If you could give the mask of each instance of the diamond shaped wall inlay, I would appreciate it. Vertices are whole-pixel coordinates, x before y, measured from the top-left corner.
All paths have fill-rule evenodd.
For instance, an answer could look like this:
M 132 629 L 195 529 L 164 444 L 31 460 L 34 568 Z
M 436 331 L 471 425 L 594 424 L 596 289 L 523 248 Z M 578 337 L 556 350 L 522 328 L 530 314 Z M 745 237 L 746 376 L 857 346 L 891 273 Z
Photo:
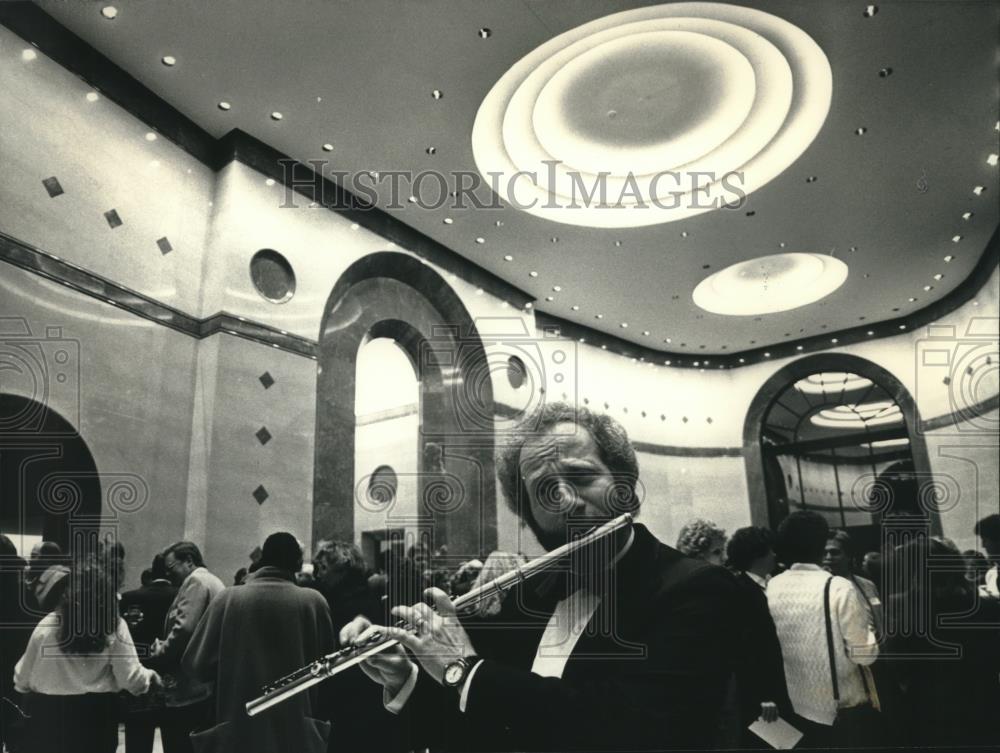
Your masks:
M 167 237 L 163 237 L 156 241 L 157 245 L 160 250 L 162 255 L 165 255 L 173 250 L 172 246 L 169 241 Z
M 104 216 L 109 225 L 113 229 L 122 225 L 123 223 L 119 215 L 115 209 L 112 209 L 104 213 Z
M 64 193 L 64 191 L 56 177 L 53 176 L 42 180 L 43 184 L 50 198 L 54 198 Z
M 259 380 L 265 389 L 269 389 L 275 382 L 275 379 L 271 376 L 269 372 L 265 371 L 263 374 L 258 377 Z
M 269 495 L 267 491 L 263 486 L 264 485 L 259 485 L 252 493 L 253 496 L 258 503 L 258 504 L 262 504 L 268 499 Z
M 266 427 L 261 427 L 256 433 L 255 435 L 261 444 L 265 445 L 271 440 L 272 436 Z

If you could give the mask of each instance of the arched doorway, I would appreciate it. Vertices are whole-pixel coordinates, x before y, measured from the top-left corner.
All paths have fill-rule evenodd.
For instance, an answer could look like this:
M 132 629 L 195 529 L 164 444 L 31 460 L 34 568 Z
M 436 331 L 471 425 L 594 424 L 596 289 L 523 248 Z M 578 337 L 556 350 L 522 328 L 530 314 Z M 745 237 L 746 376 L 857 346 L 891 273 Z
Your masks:
M 359 260 L 345 271 L 334 287 L 326 306 L 319 341 L 313 515 L 313 538 L 356 539 L 354 507 L 368 487 L 355 474 L 356 444 L 355 390 L 358 353 L 364 343 L 379 338 L 390 338 L 408 355 L 419 384 L 417 449 L 417 527 L 428 529 L 435 548 L 445 544 L 454 558 L 483 555 L 496 547 L 496 509 L 494 463 L 494 405 L 485 352 L 475 323 L 454 291 L 431 267 L 406 254 L 382 251 Z
M 910 394 L 893 375 L 869 361 L 844 354 L 822 354 L 795 361 L 779 371 L 766 382 L 752 402 L 744 427 L 744 446 L 753 524 L 774 527 L 790 512 L 806 508 L 824 515 L 831 527 L 848 530 L 858 552 L 882 549 L 886 520 L 904 521 L 934 534 L 940 533 L 940 521 L 934 505 L 934 485 L 922 436 L 916 430 L 920 418 Z
M 13 539 L 21 555 L 26 557 L 33 545 L 42 540 L 55 541 L 67 553 L 76 533 L 87 527 L 98 528 L 102 505 L 101 484 L 93 457 L 77 430 L 59 414 L 36 401 L 13 394 L 0 394 L 0 531 Z

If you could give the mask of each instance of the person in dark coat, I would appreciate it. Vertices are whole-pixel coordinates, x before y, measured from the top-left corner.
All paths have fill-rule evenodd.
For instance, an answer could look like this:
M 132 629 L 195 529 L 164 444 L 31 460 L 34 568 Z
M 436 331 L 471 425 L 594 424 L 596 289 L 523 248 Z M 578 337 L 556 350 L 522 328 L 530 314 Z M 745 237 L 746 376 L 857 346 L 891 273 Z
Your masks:
M 727 545 L 728 564 L 736 572 L 743 598 L 741 613 L 744 630 L 741 658 L 737 671 L 737 678 L 741 711 L 742 743 L 744 747 L 767 747 L 761 739 L 746 731 L 746 727 L 759 718 L 769 722 L 773 721 L 780 715 L 787 715 L 791 708 L 786 686 L 781 648 L 773 621 L 768 608 L 766 593 L 767 582 L 775 567 L 772 531 L 759 527 L 747 527 L 736 530 Z
M 208 749 L 216 753 L 274 753 L 279 750 L 300 753 L 321 753 L 326 751 L 329 724 L 316 718 L 316 691 L 303 692 L 255 717 L 248 717 L 244 704 L 260 695 L 262 687 L 294 671 L 334 649 L 334 636 L 329 610 L 323 597 L 314 589 L 297 586 L 293 577 L 302 567 L 302 548 L 291 533 L 274 533 L 265 540 L 260 560 L 261 566 L 240 586 L 229 587 L 213 600 L 191 638 L 181 662 L 185 670 L 201 682 L 215 682 L 215 726 L 206 731 L 191 734 L 196 749 Z
M 0 534 L 0 750 L 5 744 L 13 751 L 23 731 L 26 719 L 21 696 L 14 689 L 13 678 L 15 664 L 24 652 L 32 632 L 33 625 L 37 622 L 28 612 L 22 576 L 27 562 L 18 555 L 16 547 L 7 536 Z
M 169 580 L 163 555 L 158 553 L 153 559 L 151 568 L 142 573 L 142 587 L 122 593 L 119 603 L 120 611 L 128 626 L 140 660 L 151 656 L 153 643 L 166 637 L 164 629 L 167 614 L 178 590 Z M 125 721 L 125 739 L 126 753 L 149 753 L 153 750 L 155 729 L 161 724 L 165 706 L 163 695 L 157 692 L 138 697 L 128 703 Z
M 428 589 L 437 611 L 423 603 L 392 610 L 414 629 L 375 627 L 358 618 L 342 631 L 343 640 L 365 641 L 372 631 L 383 631 L 400 642 L 417 658 L 415 664 L 401 648 L 376 654 L 361 666 L 387 690 L 389 707 L 407 714 L 413 727 L 412 744 L 443 750 L 582 750 L 625 751 L 707 747 L 712 744 L 729 678 L 735 669 L 736 612 L 740 592 L 733 576 L 722 567 L 690 558 L 658 541 L 643 525 L 628 526 L 573 559 L 564 568 L 525 582 L 508 593 L 496 618 L 457 620 L 452 602 L 441 590 Z M 639 508 L 637 458 L 623 428 L 610 417 L 555 402 L 529 418 L 502 453 L 499 472 L 505 498 L 548 551 L 568 541 L 572 533 Z

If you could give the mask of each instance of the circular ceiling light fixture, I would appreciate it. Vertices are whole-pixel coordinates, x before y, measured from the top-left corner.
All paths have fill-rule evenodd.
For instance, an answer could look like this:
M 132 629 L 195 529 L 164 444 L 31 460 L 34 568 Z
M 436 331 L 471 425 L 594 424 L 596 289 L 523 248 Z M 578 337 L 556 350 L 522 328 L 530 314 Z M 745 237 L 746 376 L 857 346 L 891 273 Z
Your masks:
M 782 312 L 816 302 L 839 288 L 848 277 L 848 266 L 832 256 L 810 253 L 786 253 L 755 258 L 729 266 L 703 279 L 693 291 L 692 298 L 697 306 L 712 313 L 735 316 L 746 316 Z
M 553 38 L 520 60 L 498 80 L 479 108 L 471 136 L 476 165 L 483 174 L 498 174 L 501 198 L 531 214 L 566 224 L 595 227 L 641 227 L 682 219 L 741 201 L 789 168 L 813 141 L 829 113 L 833 77 L 825 53 L 804 31 L 770 13 L 723 3 L 683 2 L 631 10 L 597 19 Z M 732 189 L 733 172 L 743 178 L 738 195 Z

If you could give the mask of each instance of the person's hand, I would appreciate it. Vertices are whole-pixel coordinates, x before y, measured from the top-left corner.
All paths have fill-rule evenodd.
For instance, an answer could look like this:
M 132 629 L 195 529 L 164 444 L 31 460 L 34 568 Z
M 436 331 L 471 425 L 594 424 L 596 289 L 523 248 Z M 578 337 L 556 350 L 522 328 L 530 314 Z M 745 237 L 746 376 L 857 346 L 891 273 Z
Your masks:
M 397 695 L 411 675 L 414 666 L 402 646 L 397 645 L 369 657 L 358 665 L 370 679 L 384 687 L 391 697 Z M 374 625 L 363 616 L 358 616 L 342 628 L 339 635 L 341 645 L 363 645 L 375 632 L 379 632 L 384 636 L 388 636 L 388 628 Z
M 438 683 L 442 683 L 445 668 L 449 663 L 475 653 L 470 639 L 457 617 L 455 608 L 449 597 L 440 588 L 429 588 L 424 593 L 434 604 L 434 609 L 422 602 L 410 607 L 401 606 L 391 609 L 392 613 L 406 623 L 415 627 L 415 632 L 397 627 L 385 628 L 387 637 L 396 639 L 412 653 L 425 671 Z
M 779 711 L 776 703 L 769 701 L 765 701 L 761 703 L 761 713 L 759 718 L 765 722 L 770 723 L 776 721 L 779 717 Z
M 153 642 L 150 649 L 152 657 L 159 656 L 162 652 L 163 641 L 157 637 Z
M 162 688 L 164 685 L 163 679 L 160 674 L 155 671 L 151 671 L 149 686 L 149 691 L 152 691 L 158 688 Z

